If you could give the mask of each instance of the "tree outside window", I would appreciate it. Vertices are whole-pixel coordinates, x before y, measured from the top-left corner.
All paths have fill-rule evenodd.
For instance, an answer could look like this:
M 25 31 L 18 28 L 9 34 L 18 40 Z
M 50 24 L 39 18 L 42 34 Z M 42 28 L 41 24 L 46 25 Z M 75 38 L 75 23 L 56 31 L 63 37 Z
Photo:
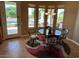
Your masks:
M 58 9 L 57 16 L 57 25 L 55 25 L 59 28 L 62 28 L 64 15 L 64 9 Z
M 28 27 L 34 27 L 34 15 L 35 9 L 33 8 L 28 8 Z
M 44 27 L 44 21 L 45 9 L 43 8 L 39 8 L 39 12 L 38 21 L 38 27 Z

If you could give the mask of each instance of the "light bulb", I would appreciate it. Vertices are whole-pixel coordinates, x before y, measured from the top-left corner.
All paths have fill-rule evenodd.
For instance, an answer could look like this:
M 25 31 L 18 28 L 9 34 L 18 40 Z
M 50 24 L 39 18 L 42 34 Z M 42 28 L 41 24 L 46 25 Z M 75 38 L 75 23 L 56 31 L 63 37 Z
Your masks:
M 45 13 L 45 15 L 48 15 L 48 13 Z

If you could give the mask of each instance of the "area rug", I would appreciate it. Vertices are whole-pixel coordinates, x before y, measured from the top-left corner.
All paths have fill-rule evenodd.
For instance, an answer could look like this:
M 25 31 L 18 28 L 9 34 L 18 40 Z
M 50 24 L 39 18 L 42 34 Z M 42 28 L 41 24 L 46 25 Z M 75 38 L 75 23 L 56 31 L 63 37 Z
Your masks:
M 27 51 L 31 54 L 39 58 L 65 58 L 65 57 L 61 49 L 53 48 L 44 48 L 46 47 L 39 45 L 41 46 L 39 46 L 35 48 L 30 47 L 26 46 Z M 63 46 L 65 51 L 69 56 L 70 52 L 70 48 L 69 47 L 65 42 Z

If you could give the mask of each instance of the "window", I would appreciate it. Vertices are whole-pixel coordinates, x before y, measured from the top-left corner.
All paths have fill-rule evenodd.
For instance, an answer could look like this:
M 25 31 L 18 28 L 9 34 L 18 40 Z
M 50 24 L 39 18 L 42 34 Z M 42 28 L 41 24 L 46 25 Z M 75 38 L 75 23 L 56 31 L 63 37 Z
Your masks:
M 57 25 L 56 23 L 57 28 L 62 28 L 64 15 L 64 9 L 58 9 L 57 14 Z
M 45 9 L 43 8 L 39 8 L 39 12 L 38 21 L 38 27 L 44 27 L 44 19 Z
M 48 13 L 49 13 L 47 16 L 47 26 L 53 27 L 53 18 L 52 13 L 54 13 L 54 9 L 48 9 Z
M 28 8 L 28 27 L 34 27 L 34 20 L 35 12 L 34 14 L 35 9 L 33 8 Z

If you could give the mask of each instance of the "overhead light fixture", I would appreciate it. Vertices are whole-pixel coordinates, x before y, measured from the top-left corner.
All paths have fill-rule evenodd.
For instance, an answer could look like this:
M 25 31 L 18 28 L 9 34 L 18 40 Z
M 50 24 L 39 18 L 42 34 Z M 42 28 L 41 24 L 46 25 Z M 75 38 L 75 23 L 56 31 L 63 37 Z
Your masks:
M 50 14 L 53 16 L 57 14 L 55 13 Z
M 45 15 L 49 15 L 49 13 L 45 13 Z

